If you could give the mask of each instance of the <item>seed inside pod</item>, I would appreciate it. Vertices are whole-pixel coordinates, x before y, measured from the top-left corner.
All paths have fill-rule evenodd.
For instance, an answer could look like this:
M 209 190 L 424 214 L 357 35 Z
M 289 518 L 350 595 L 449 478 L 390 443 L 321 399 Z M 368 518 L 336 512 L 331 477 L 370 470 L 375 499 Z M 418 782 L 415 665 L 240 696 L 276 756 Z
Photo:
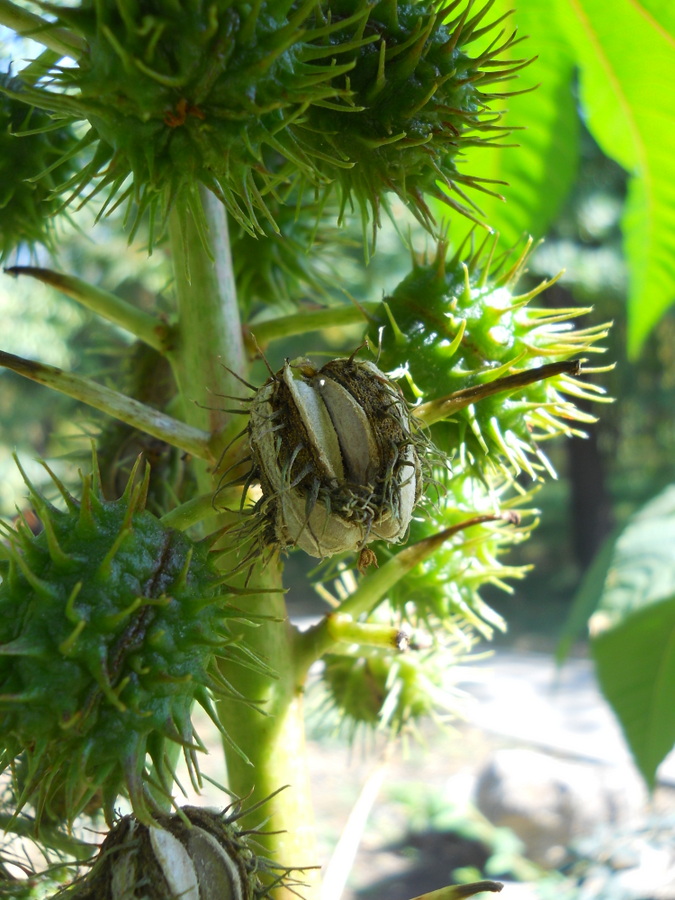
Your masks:
M 270 900 L 275 888 L 290 893 L 302 884 L 290 869 L 256 855 L 254 842 L 248 837 L 256 831 L 242 831 L 237 821 L 245 811 L 238 800 L 220 812 L 187 806 L 172 814 L 155 814 L 153 823 L 142 824 L 131 816 L 124 816 L 115 823 L 105 840 L 88 874 L 72 884 L 66 895 L 73 900 L 129 900 L 140 897 L 149 900 Z
M 265 541 L 286 548 L 297 546 L 316 557 L 326 557 L 340 552 L 360 550 L 373 539 L 399 543 L 406 535 L 414 507 L 422 494 L 421 466 L 416 447 L 420 440 L 406 403 L 396 385 L 372 363 L 338 358 L 318 369 L 304 358 L 286 364 L 260 388 L 252 402 L 249 439 L 255 474 L 261 482 L 262 496 L 257 509 L 268 522 Z

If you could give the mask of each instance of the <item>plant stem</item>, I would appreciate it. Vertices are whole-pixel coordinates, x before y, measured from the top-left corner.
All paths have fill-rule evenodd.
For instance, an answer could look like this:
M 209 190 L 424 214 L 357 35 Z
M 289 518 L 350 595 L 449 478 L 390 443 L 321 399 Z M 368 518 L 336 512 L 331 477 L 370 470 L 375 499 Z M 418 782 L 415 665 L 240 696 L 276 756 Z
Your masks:
M 247 585 L 277 591 L 249 596 L 240 605 L 254 617 L 255 626 L 241 626 L 244 645 L 278 675 L 276 679 L 240 666 L 225 657 L 218 661 L 223 674 L 248 699 L 260 702 L 263 713 L 231 698 L 218 701 L 218 712 L 229 736 L 253 766 L 224 741 L 229 789 L 252 802 L 260 801 L 284 785 L 290 785 L 270 802 L 270 807 L 243 819 L 245 827 L 254 827 L 263 815 L 271 817 L 266 831 L 278 832 L 259 837 L 276 864 L 291 866 L 313 866 L 316 860 L 305 750 L 300 684 L 296 682 L 293 661 L 296 633 L 288 621 L 282 589 L 280 565 L 272 560 L 263 567 L 258 559 Z M 235 289 L 225 215 L 222 205 L 204 190 L 200 193 L 201 211 L 193 201 L 185 201 L 173 212 L 170 229 L 178 299 L 178 322 L 175 345 L 169 354 L 183 399 L 185 420 L 227 440 L 232 430 L 225 397 L 238 393 L 239 385 L 232 371 L 246 378 L 246 359 Z M 202 465 L 196 469 L 200 494 L 214 493 L 218 474 Z M 234 567 L 238 547 L 224 557 Z M 278 890 L 275 897 L 291 900 L 292 893 Z M 303 896 L 309 900 L 311 893 L 303 889 Z M 210 410 L 196 404 L 210 404 Z
M 0 351 L 0 366 L 10 369 L 18 374 L 49 387 L 101 411 L 171 445 L 184 450 L 201 459 L 210 459 L 211 453 L 208 433 L 169 416 L 132 398 L 87 378 L 63 371 L 62 369 Z
M 283 594 L 261 594 L 246 599 L 245 609 L 252 614 L 275 615 L 276 621 L 264 620 L 243 630 L 246 646 L 261 657 L 279 675 L 275 680 L 247 672 L 246 685 L 242 688 L 242 669 L 225 659 L 221 661 L 220 669 L 228 680 L 235 681 L 251 698 L 259 701 L 261 710 L 253 709 L 234 700 L 224 699 L 218 703 L 219 715 L 232 741 L 246 753 L 250 764 L 231 748 L 226 748 L 229 785 L 237 794 L 250 797 L 251 802 L 262 800 L 283 786 L 288 786 L 253 818 L 243 821 L 248 828 L 260 824 L 261 813 L 270 817 L 264 831 L 276 832 L 259 838 L 276 862 L 289 866 L 308 868 L 316 865 L 316 847 L 304 733 L 303 697 L 304 679 L 297 679 L 294 664 L 296 632 L 287 619 Z M 255 585 L 260 588 L 277 587 L 280 583 L 280 568 L 271 561 L 259 575 Z M 317 872 L 306 871 L 302 879 L 309 885 L 300 891 L 304 900 L 313 900 L 318 890 Z M 293 893 L 277 891 L 278 900 L 291 900 Z
M 209 493 L 197 496 L 164 514 L 161 518 L 162 523 L 167 527 L 184 530 L 200 522 L 213 514 L 213 494 Z
M 0 0 L 0 24 L 4 25 L 24 37 L 30 38 L 57 52 L 61 55 L 76 58 L 85 48 L 85 42 L 80 36 L 73 33 L 64 28 L 56 27 L 51 23 L 7 0 Z
M 373 610 L 389 589 L 406 575 L 411 569 L 430 556 L 447 540 L 459 532 L 474 526 L 503 519 L 513 521 L 513 514 L 507 510 L 503 513 L 477 515 L 406 547 L 375 571 L 371 570 L 359 583 L 357 588 L 337 609 L 305 632 L 297 636 L 294 658 L 297 677 L 302 679 L 312 663 L 328 652 L 336 644 L 336 629 L 334 623 L 337 615 L 351 616 L 353 620 Z
M 230 416 L 221 408 L 227 404 L 218 396 L 234 394 L 238 385 L 236 379 L 224 366 L 245 377 L 247 365 L 235 288 L 225 210 L 211 193 L 200 187 L 198 196 L 202 209 L 195 209 L 195 203 L 178 203 L 170 219 L 170 237 L 172 249 L 178 306 L 178 324 L 175 347 L 169 354 L 184 403 L 185 420 L 216 435 L 225 428 Z
M 123 328 L 143 342 L 160 352 L 165 352 L 170 346 L 170 328 L 167 324 L 111 293 L 89 284 L 79 278 L 47 269 L 29 266 L 18 266 L 5 269 L 6 273 L 13 276 L 28 275 L 61 291 L 98 315 Z
M 326 328 L 367 322 L 368 314 L 373 314 L 380 306 L 380 302 L 365 302 L 357 306 L 345 306 L 337 308 L 318 309 L 259 322 L 252 324 L 246 329 L 250 340 L 255 342 L 262 347 L 273 341 L 283 339 L 290 336 L 311 332 Z

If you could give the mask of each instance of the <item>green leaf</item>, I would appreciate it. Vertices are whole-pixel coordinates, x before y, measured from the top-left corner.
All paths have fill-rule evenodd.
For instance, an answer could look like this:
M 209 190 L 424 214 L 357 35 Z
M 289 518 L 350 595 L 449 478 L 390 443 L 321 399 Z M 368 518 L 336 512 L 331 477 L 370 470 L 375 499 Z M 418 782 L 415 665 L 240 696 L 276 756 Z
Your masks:
M 508 111 L 501 122 L 507 127 L 519 128 L 504 143 L 519 145 L 502 149 L 473 148 L 466 153 L 461 171 L 507 183 L 507 185 L 487 185 L 504 196 L 505 200 L 474 192 L 470 195 L 484 213 L 484 221 L 501 234 L 503 246 L 513 245 L 524 235 L 542 236 L 557 214 L 574 181 L 578 162 L 578 118 L 572 88 L 574 59 L 565 40 L 551 24 L 551 15 L 547 5 L 535 0 L 518 0 L 516 4 L 499 1 L 492 9 L 497 15 L 515 7 L 515 15 L 508 17 L 503 26 L 508 34 L 515 28 L 528 38 L 509 52 L 512 57 L 538 57 L 513 80 L 494 87 L 496 91 L 518 91 L 538 86 L 535 90 L 505 99 L 503 105 Z
M 608 571 L 597 614 L 598 620 L 604 627 L 619 624 L 637 610 L 669 596 L 675 594 L 675 485 L 671 485 L 634 515 L 616 543 L 612 561 Z
M 597 637 L 592 646 L 600 685 L 605 696 L 619 719 L 638 767 L 650 788 L 654 787 L 657 767 L 675 745 L 675 595 L 660 602 L 639 610 L 629 616 L 619 625 Z
M 614 546 L 611 562 L 607 569 L 599 605 L 592 621 L 596 630 L 600 627 L 604 629 L 591 643 L 602 690 L 620 721 L 637 764 L 648 784 L 653 788 L 656 769 L 675 741 L 675 485 L 671 485 L 634 515 Z
M 675 297 L 675 155 L 671 152 L 675 137 L 675 41 L 668 29 L 672 27 L 673 14 L 655 2 L 645 5 L 629 0 L 618 0 L 609 8 L 603 0 L 556 0 L 555 6 L 561 27 L 575 52 L 581 72 L 581 95 L 589 129 L 605 153 L 624 167 L 631 176 L 626 207 L 622 223 L 626 256 L 629 264 L 629 314 L 628 347 L 631 357 L 638 355 L 646 337 Z
M 654 27 L 663 29 L 667 38 L 675 36 L 675 5 L 673 5 L 672 0 L 643 0 L 639 5 L 642 15 L 647 18 L 652 20 Z
M 563 664 L 574 641 L 595 611 L 594 627 L 607 627 L 618 624 L 636 610 L 675 593 L 675 485 L 672 485 L 643 507 L 633 516 L 625 528 L 616 529 L 603 544 L 583 578 L 577 591 L 556 652 L 557 664 Z

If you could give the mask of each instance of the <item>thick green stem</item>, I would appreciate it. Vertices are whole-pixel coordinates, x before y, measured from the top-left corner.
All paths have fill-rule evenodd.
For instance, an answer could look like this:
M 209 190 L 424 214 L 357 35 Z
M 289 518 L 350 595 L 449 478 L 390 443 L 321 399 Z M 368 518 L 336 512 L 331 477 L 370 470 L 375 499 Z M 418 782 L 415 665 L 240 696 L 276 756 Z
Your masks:
M 178 306 L 178 326 L 175 346 L 169 354 L 184 403 L 184 417 L 187 422 L 216 434 L 224 429 L 230 416 L 223 409 L 230 405 L 222 397 L 236 392 L 237 380 L 224 366 L 245 377 L 247 366 L 234 281 L 225 210 L 211 193 L 200 188 L 203 217 L 193 203 L 178 204 L 171 217 L 170 230 Z
M 225 657 L 219 661 L 224 675 L 246 698 L 260 702 L 261 712 L 235 700 L 221 700 L 217 709 L 231 739 L 251 762 L 246 762 L 232 747 L 225 744 L 229 788 L 240 796 L 250 796 L 251 803 L 264 798 L 285 785 L 290 786 L 275 797 L 265 809 L 253 814 L 245 826 L 254 826 L 267 816 L 271 819 L 265 830 L 281 832 L 260 837 L 272 859 L 280 865 L 313 867 L 316 858 L 304 741 L 304 728 L 301 699 L 303 685 L 296 683 L 293 660 L 296 635 L 288 620 L 281 586 L 281 569 L 275 561 L 264 567 L 256 565 L 247 586 L 276 592 L 248 596 L 238 602 L 245 612 L 268 618 L 254 619 L 255 626 L 240 626 L 246 646 L 277 674 L 276 678 L 238 666 Z M 223 207 L 209 194 L 201 192 L 204 219 L 191 201 L 174 212 L 170 227 L 178 300 L 178 322 L 175 345 L 169 354 L 184 401 L 185 421 L 227 441 L 232 429 L 226 396 L 241 393 L 234 373 L 246 377 L 246 361 Z M 203 466 L 197 472 L 199 492 L 207 494 L 217 486 L 217 474 Z M 226 556 L 232 565 L 239 547 Z M 302 896 L 313 896 L 308 888 Z M 281 889 L 276 896 L 286 899 Z
M 283 594 L 263 594 L 246 599 L 244 608 L 252 613 L 276 617 L 244 629 L 247 646 L 262 658 L 277 674 L 276 680 L 252 673 L 247 675 L 244 689 L 249 697 L 259 702 L 260 710 L 252 709 L 236 701 L 225 699 L 219 702 L 219 714 L 232 740 L 249 757 L 247 762 L 231 748 L 226 749 L 229 785 L 238 794 L 250 797 L 251 801 L 262 800 L 281 787 L 286 786 L 272 801 L 245 823 L 247 827 L 256 827 L 263 817 L 270 816 L 265 831 L 282 832 L 261 838 L 277 863 L 308 869 L 302 879 L 309 885 L 301 891 L 303 898 L 310 900 L 318 888 L 318 873 L 309 868 L 316 865 L 316 847 L 304 734 L 303 699 L 304 679 L 297 679 L 294 661 L 297 632 L 287 619 Z M 258 588 L 280 587 L 281 571 L 277 564 L 270 562 L 254 581 Z M 226 678 L 241 685 L 241 668 L 223 658 L 220 668 Z M 279 892 L 278 897 L 291 900 L 292 894 Z

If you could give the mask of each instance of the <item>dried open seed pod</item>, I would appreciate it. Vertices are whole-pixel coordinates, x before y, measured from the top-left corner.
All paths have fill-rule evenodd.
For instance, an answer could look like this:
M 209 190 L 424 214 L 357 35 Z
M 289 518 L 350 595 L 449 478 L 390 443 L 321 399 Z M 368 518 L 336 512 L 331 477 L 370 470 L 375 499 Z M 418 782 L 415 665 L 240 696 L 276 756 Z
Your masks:
M 195 900 L 270 900 L 275 887 L 294 892 L 301 884 L 290 869 L 258 856 L 249 832 L 242 831 L 236 820 L 246 812 L 237 801 L 222 812 L 186 806 L 175 814 L 156 815 L 154 822 L 143 824 L 132 816 L 125 816 L 118 821 L 106 838 L 89 872 L 66 889 L 63 900 Z
M 314 557 L 326 557 L 344 551 L 360 550 L 371 540 L 399 542 L 405 538 L 414 508 L 422 494 L 421 464 L 417 448 L 425 439 L 411 421 L 411 414 L 398 388 L 373 363 L 351 359 L 336 359 L 317 369 L 307 359 L 297 359 L 287 364 L 261 387 L 252 401 L 249 439 L 255 474 L 261 482 L 262 498 L 257 509 L 269 525 L 264 539 L 283 548 L 298 546 Z

